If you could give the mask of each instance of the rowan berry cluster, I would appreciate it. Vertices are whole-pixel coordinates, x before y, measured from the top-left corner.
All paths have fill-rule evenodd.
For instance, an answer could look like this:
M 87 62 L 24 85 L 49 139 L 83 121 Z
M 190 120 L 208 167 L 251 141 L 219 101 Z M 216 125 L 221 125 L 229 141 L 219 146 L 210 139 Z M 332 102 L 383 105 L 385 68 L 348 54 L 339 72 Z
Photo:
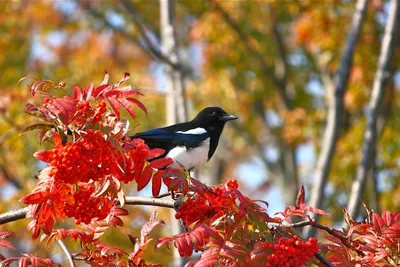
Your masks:
M 94 113 L 92 124 L 96 124 L 98 122 L 102 120 L 102 118 L 103 114 L 107 111 L 106 104 L 104 101 L 102 101 L 97 104 L 97 108 L 95 114 Z
M 77 109 L 76 113 L 80 115 L 83 115 L 88 113 L 88 112 L 91 108 L 90 102 L 88 101 L 82 101 L 77 104 Z
M 311 237 L 305 242 L 299 240 L 298 236 L 294 235 L 293 237 L 288 239 L 284 238 L 280 238 L 278 242 L 274 244 L 266 242 L 262 242 L 262 246 L 266 249 L 274 251 L 268 257 L 265 267 L 302 267 L 311 257 L 315 255 L 318 250 L 318 245 L 316 239 Z
M 71 184 L 77 182 L 87 182 L 91 180 L 97 181 L 106 176 L 119 171 L 115 160 L 118 155 L 115 151 L 115 149 L 111 142 L 104 139 L 100 131 L 89 130 L 78 142 L 69 142 L 64 146 L 60 145 L 49 151 L 51 153 L 48 156 L 47 160 L 41 159 L 47 162 L 52 166 L 52 170 L 50 174 L 56 181 L 60 181 Z
M 193 198 L 189 199 L 179 206 L 178 211 L 175 215 L 176 219 L 182 219 L 185 225 L 189 225 L 195 222 L 200 220 L 204 222 L 213 217 L 219 212 L 229 209 L 234 205 L 235 205 L 236 195 L 230 193 L 238 188 L 238 184 L 236 180 L 230 180 L 221 186 L 215 186 L 212 190 L 203 192 L 202 194 L 196 194 Z
M 97 218 L 97 220 L 101 220 L 105 219 L 108 215 L 113 205 L 110 199 L 106 197 L 97 197 L 95 198 L 91 196 L 94 191 L 94 186 L 92 182 L 88 184 L 81 184 L 78 191 L 73 195 L 74 199 L 74 204 L 66 203 L 64 209 L 65 215 L 71 218 L 75 218 L 75 223 L 79 224 L 82 222 L 88 225 L 93 218 Z

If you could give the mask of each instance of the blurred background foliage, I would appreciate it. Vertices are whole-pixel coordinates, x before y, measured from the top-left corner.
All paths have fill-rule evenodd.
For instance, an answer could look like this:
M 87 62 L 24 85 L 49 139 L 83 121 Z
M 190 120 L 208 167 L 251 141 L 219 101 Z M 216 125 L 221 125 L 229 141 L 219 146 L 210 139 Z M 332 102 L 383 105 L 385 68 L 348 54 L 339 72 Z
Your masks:
M 255 199 L 262 199 L 270 203 L 269 211 L 274 212 L 280 210 L 287 204 L 292 204 L 300 184 L 305 184 L 308 193 L 313 184 L 313 174 L 319 151 L 327 114 L 327 107 L 332 99 L 328 91 L 339 62 L 354 8 L 354 1 L 334 0 L 314 0 L 212 1 L 175 0 L 175 24 L 180 54 L 188 73 L 186 77 L 187 93 L 190 118 L 206 106 L 217 105 L 240 117 L 237 123 L 227 126 L 217 153 L 198 176 L 214 176 L 220 182 L 230 178 L 238 178 L 242 189 Z M 19 136 L 17 132 L 36 121 L 24 113 L 26 103 L 36 101 L 29 95 L 26 84 L 16 84 L 23 75 L 66 82 L 69 89 L 75 84 L 83 86 L 91 82 L 100 83 L 105 70 L 109 71 L 112 81 L 117 81 L 125 71 L 131 73 L 131 83 L 146 95 L 143 101 L 148 108 L 149 116 L 138 112 L 138 119 L 132 122 L 134 132 L 165 125 L 165 78 L 162 64 L 150 53 L 142 32 L 132 20 L 132 15 L 144 25 L 146 34 L 158 49 L 160 36 L 159 2 L 155 0 L 124 1 L 133 9 L 129 12 L 119 1 L 93 0 L 40 1 L 10 0 L 0 4 L 0 168 L 0 212 L 22 207 L 18 200 L 32 189 L 36 182 L 34 176 L 41 167 L 31 154 L 42 148 L 32 133 Z M 324 209 L 332 213 L 324 222 L 334 224 L 342 218 L 341 210 L 347 203 L 348 195 L 360 158 L 362 138 L 365 128 L 365 108 L 370 96 L 389 6 L 385 0 L 371 0 L 355 55 L 345 99 L 345 114 L 325 193 Z M 399 148 L 399 108 L 400 100 L 399 47 L 397 47 L 393 67 L 379 124 L 381 128 L 373 175 L 366 192 L 365 202 L 377 210 L 400 211 Z M 128 207 L 132 214 L 124 220 L 129 227 L 107 233 L 105 240 L 129 248 L 127 233 L 136 235 L 149 213 L 149 209 Z M 33 251 L 44 257 L 58 255 L 38 242 L 30 243 L 26 229 L 27 220 L 0 226 L 0 230 L 16 231 L 19 238 L 15 242 L 23 252 Z M 154 262 L 168 263 L 172 258 L 166 249 L 157 254 L 150 254 L 147 258 Z M 155 234 L 168 233 L 167 226 Z M 71 222 L 67 221 L 59 224 L 67 228 Z M 127 191 L 135 194 L 134 186 Z

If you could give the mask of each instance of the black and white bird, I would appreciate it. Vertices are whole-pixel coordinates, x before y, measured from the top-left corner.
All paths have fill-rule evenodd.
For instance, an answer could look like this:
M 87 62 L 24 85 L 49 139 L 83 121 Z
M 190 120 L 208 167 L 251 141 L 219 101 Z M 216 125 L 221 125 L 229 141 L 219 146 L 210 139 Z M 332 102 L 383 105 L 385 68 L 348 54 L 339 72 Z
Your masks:
M 131 139 L 136 138 L 142 138 L 150 148 L 160 148 L 165 150 L 165 153 L 158 158 L 168 157 L 173 159 L 174 163 L 169 167 L 179 168 L 179 164 L 183 165 L 187 171 L 192 171 L 199 167 L 209 160 L 210 160 L 216 150 L 222 132 L 225 124 L 228 121 L 237 119 L 237 116 L 229 114 L 219 107 L 207 107 L 200 112 L 194 119 L 188 122 L 176 124 L 162 128 L 158 128 L 135 134 Z

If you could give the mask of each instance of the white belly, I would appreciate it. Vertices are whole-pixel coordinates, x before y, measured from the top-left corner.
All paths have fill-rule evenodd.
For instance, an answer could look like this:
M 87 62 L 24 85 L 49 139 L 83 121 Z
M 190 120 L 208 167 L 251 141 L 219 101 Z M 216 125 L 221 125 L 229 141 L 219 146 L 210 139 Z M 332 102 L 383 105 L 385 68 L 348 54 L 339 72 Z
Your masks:
M 206 162 L 208 158 L 209 146 L 209 138 L 207 138 L 201 145 L 195 148 L 187 150 L 186 147 L 177 147 L 171 150 L 166 156 L 173 159 L 176 162 L 170 166 L 173 168 L 180 168 L 178 162 L 184 166 L 186 170 L 192 170 L 202 165 Z

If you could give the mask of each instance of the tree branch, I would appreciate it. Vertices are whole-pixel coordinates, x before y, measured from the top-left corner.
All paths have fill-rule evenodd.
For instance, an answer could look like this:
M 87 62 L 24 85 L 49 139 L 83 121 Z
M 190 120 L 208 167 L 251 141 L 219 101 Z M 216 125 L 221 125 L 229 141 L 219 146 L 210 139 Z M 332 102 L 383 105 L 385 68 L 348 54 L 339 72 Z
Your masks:
M 321 151 L 317 161 L 314 183 L 309 204 L 314 207 L 319 208 L 322 206 L 325 186 L 327 182 L 336 145 L 338 139 L 339 131 L 341 127 L 341 119 L 344 112 L 344 95 L 346 91 L 351 68 L 353 64 L 353 60 L 355 47 L 360 34 L 364 19 L 366 15 L 368 0 L 358 0 L 356 6 L 356 11 L 353 15 L 351 26 L 347 36 L 347 39 L 344 50 L 336 76 L 335 87 L 333 91 L 333 102 L 330 106 L 328 111 L 327 124 L 324 133 Z M 314 235 L 316 231 L 312 228 L 307 228 L 303 233 L 304 236 Z M 318 221 L 318 216 L 313 214 L 313 217 Z
M 62 249 L 66 255 L 71 267 L 76 267 L 75 263 L 71 254 L 69 250 L 64 243 L 62 239 L 58 239 L 57 241 Z
M 327 259 L 321 254 L 318 251 L 315 255 L 315 256 L 320 262 L 326 266 L 331 267 L 335 267 L 335 265 L 334 265 Z
M 179 207 L 182 203 L 182 202 L 169 199 L 162 199 L 151 197 L 144 197 L 130 196 L 126 196 L 126 205 L 141 205 L 154 206 L 170 208 L 175 209 Z M 28 207 L 19 209 L 0 214 L 0 225 L 17 220 L 24 219 L 26 215 L 30 208 Z
M 170 208 L 175 209 L 179 207 L 182 203 L 180 201 L 176 201 L 171 199 L 164 199 L 149 197 L 145 197 L 127 196 L 126 199 L 126 205 L 142 205 L 153 206 Z
M 114 31 L 121 34 L 131 41 L 138 45 L 141 49 L 147 53 L 155 60 L 168 64 L 172 67 L 179 70 L 181 66 L 175 65 L 177 64 L 172 63 L 166 55 L 162 53 L 162 51 L 155 47 L 148 37 L 145 31 L 142 33 L 143 28 L 138 28 L 139 31 L 145 43 L 141 42 L 140 39 L 136 38 L 122 27 L 118 27 L 114 25 L 108 20 L 95 8 L 89 4 L 81 4 L 80 7 L 85 10 L 93 17 L 100 20 L 108 27 Z M 190 74 L 189 70 L 185 70 L 189 74 Z M 80 0 L 76 1 L 80 4 Z M 139 26 L 135 24 L 136 28 Z M 145 26 L 140 26 L 143 27 Z
M 188 68 L 184 68 L 180 62 L 172 59 L 169 55 L 165 53 L 160 49 L 161 45 L 159 41 L 157 45 L 150 39 L 147 32 L 149 31 L 148 29 L 140 19 L 140 16 L 138 16 L 138 12 L 136 12 L 135 7 L 131 1 L 127 0 L 120 0 L 120 2 L 127 12 L 129 16 L 141 35 L 146 45 L 147 49 L 153 57 L 161 62 L 170 66 L 177 71 L 181 72 L 185 75 L 191 74 L 191 72 Z
M 356 251 L 357 253 L 364 254 L 364 253 L 353 246 L 351 245 L 350 240 L 348 237 L 340 234 L 334 229 L 327 226 L 322 225 L 316 222 L 317 221 L 313 219 L 311 220 L 307 220 L 294 223 L 288 225 L 284 225 L 285 227 L 290 228 L 300 228 L 304 227 L 309 226 L 315 229 L 320 229 L 325 231 L 330 235 L 335 237 L 341 240 L 342 244 L 351 249 L 352 250 Z
M 235 31 L 239 38 L 242 42 L 251 55 L 256 59 L 257 59 L 264 74 L 270 78 L 277 88 L 281 99 L 286 109 L 292 109 L 292 105 L 286 91 L 286 84 L 284 79 L 280 79 L 274 75 L 274 68 L 267 63 L 264 59 L 264 56 L 260 53 L 252 46 L 250 41 L 248 37 L 245 33 L 239 26 L 239 24 L 235 22 L 228 12 L 221 7 L 216 1 L 212 0 L 208 0 L 222 16 L 227 24 Z
M 360 200 L 364 194 L 368 171 L 369 171 L 372 158 L 372 155 L 376 145 L 377 133 L 377 121 L 381 104 L 385 93 L 385 87 L 390 75 L 390 65 L 393 55 L 396 42 L 395 30 L 397 25 L 398 25 L 400 13 L 400 4 L 398 0 L 392 0 L 391 3 L 388 20 L 386 25 L 380 53 L 377 71 L 375 75 L 373 86 L 371 99 L 368 105 L 366 130 L 364 133 L 361 159 L 357 169 L 356 179 L 353 183 L 347 209 L 350 215 L 354 218 L 358 215 L 360 204 Z
M 26 215 L 30 208 L 28 207 L 24 207 L 26 208 L 23 208 L 16 210 L 9 211 L 0 215 L 0 225 L 3 224 L 14 221 L 22 219 L 24 219 Z

